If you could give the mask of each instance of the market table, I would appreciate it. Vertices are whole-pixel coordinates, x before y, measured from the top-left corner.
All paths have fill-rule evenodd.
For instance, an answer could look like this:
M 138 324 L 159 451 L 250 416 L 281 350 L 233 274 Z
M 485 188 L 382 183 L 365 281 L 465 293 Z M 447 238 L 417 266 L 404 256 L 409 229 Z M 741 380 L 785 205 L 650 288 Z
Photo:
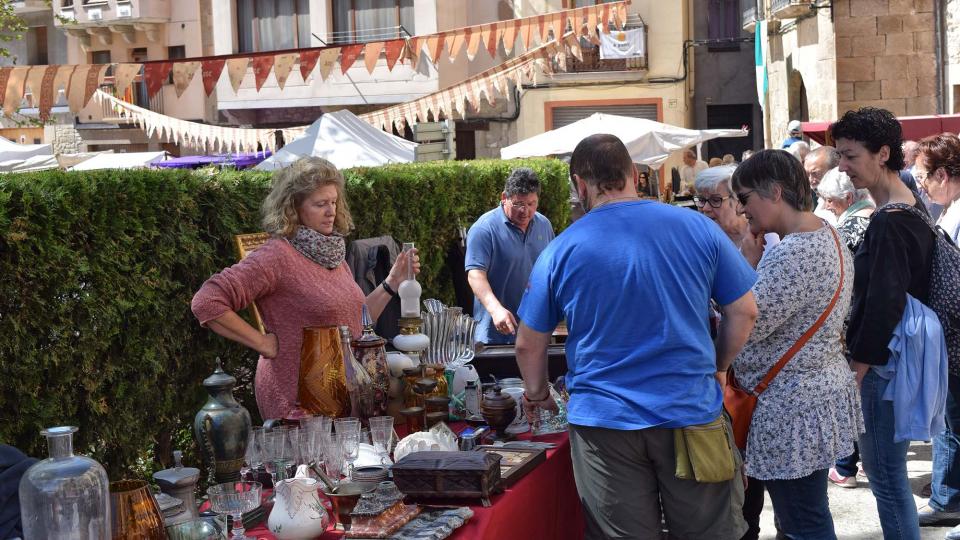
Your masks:
M 557 447 L 547 450 L 547 459 L 505 491 L 491 498 L 492 505 L 487 508 L 482 507 L 477 500 L 465 499 L 462 505 L 469 505 L 475 515 L 449 538 L 457 540 L 508 540 L 567 539 L 576 540 L 583 537 L 583 517 L 573 477 L 569 439 L 567 433 L 537 436 L 536 441 L 555 443 Z M 265 523 L 247 530 L 248 536 L 262 540 L 274 540 L 274 536 L 268 531 Z M 330 529 L 319 538 L 325 540 L 341 539 L 344 533 Z M 454 499 L 444 503 L 457 503 Z M 530 439 L 528 434 L 520 439 Z

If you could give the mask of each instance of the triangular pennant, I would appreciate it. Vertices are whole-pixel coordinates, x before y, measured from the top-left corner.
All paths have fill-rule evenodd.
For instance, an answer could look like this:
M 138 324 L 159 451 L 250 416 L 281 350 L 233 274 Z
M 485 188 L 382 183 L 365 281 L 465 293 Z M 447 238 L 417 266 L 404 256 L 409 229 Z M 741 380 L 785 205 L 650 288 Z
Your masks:
M 511 55 L 516 43 L 517 34 L 520 28 L 521 20 L 516 20 L 514 21 L 507 21 L 504 25 L 502 43 L 504 50 L 507 55 Z
M 300 51 L 299 58 L 300 73 L 304 81 L 306 81 L 309 75 L 313 70 L 316 64 L 321 51 L 319 50 Z
M 86 106 L 96 91 L 103 82 L 107 69 L 110 67 L 109 64 L 104 64 L 100 65 L 94 65 L 91 70 L 87 73 L 87 77 L 84 86 L 84 95 L 82 105 Z
M 257 91 L 259 92 L 268 77 L 273 66 L 275 57 L 272 55 L 263 55 L 253 57 L 251 61 L 255 78 L 255 86 Z
M 91 65 L 78 65 L 71 76 L 68 93 L 68 101 L 70 110 L 77 115 L 83 107 L 84 87 L 88 72 L 94 67 Z
M 388 70 L 392 71 L 403 51 L 405 40 L 401 39 L 394 39 L 396 40 L 387 41 L 384 46 L 385 53 Z
M 222 73 L 225 63 L 225 59 L 214 59 L 210 60 L 201 61 L 201 73 L 205 94 L 210 96 L 216 85 Z
M 319 68 L 322 80 L 327 80 L 340 54 L 340 47 L 330 48 L 321 50 L 318 59 Z
M 8 66 L 4 67 L 0 67 L 0 107 L 4 104 L 5 100 L 6 90 L 13 68 L 12 66 Z
M 233 58 L 226 60 L 226 67 L 231 84 L 235 94 L 238 93 L 243 79 L 247 72 L 250 61 L 250 57 L 241 57 L 239 58 Z
M 347 71 L 354 63 L 365 46 L 362 44 L 354 44 L 352 45 L 348 45 L 340 48 L 340 57 L 341 73 L 345 74 Z
M 566 27 L 566 16 L 565 12 L 559 12 L 551 15 L 549 23 L 549 26 L 553 34 L 553 40 L 559 41 L 563 35 Z
M 577 8 L 574 12 L 571 22 L 573 26 L 575 34 L 578 35 L 587 36 L 588 32 L 586 28 L 586 21 L 588 8 Z
M 537 29 L 538 31 L 537 36 L 541 44 L 545 43 L 550 40 L 548 34 L 550 28 L 547 24 L 547 15 L 541 15 L 537 17 Z
M 69 94 L 69 90 L 71 78 L 77 66 L 73 65 L 60 65 L 54 80 L 54 102 L 55 104 L 59 102 L 59 92 L 62 87 L 64 90 L 64 96 L 66 99 Z M 0 94 L 0 100 L 2 100 L 2 94 Z M 2 87 L 2 82 L 0 82 L 0 87 Z
M 279 87 L 282 91 L 297 58 L 297 54 L 281 54 L 275 56 L 273 69 Z
M 454 62 L 457 56 L 464 45 L 467 37 L 465 30 L 459 30 L 447 35 L 446 45 L 449 55 L 448 57 L 450 62 Z
M 580 45 L 579 37 L 574 34 L 570 34 L 565 37 L 564 41 L 569 48 L 571 53 L 577 60 L 581 62 L 583 61 L 582 52 Z
M 427 49 L 429 57 L 433 63 L 436 63 L 440 56 L 446 37 L 446 33 L 432 34 L 426 38 L 427 44 Z
M 604 33 L 610 33 L 611 29 L 609 21 L 611 16 L 609 4 L 603 4 L 602 14 L 600 20 L 601 25 Z
M 619 25 L 621 30 L 624 28 L 627 23 L 628 15 L 627 10 L 627 6 L 625 2 L 618 4 L 617 9 L 617 16 Z
M 520 22 L 520 31 L 521 43 L 525 51 L 530 49 L 531 39 L 532 34 L 535 22 L 528 19 L 526 19 Z
M 118 95 L 123 95 L 139 73 L 142 67 L 142 64 L 136 63 L 122 63 L 116 65 L 114 71 L 114 83 L 115 89 Z
M 173 78 L 173 82 L 176 94 L 178 98 L 182 96 L 186 89 L 188 87 L 200 65 L 200 61 L 191 61 L 187 62 L 176 62 L 172 68 Z
M 590 41 L 595 44 L 599 44 L 599 38 L 597 34 L 598 20 L 598 16 L 597 9 L 591 8 L 587 8 L 587 35 Z
M 481 30 L 477 26 L 471 29 L 467 29 L 468 33 L 466 53 L 469 61 L 473 61 L 479 48 L 481 40 Z
M 424 40 L 419 37 L 411 37 L 406 39 L 407 45 L 405 49 L 407 58 L 408 56 L 411 60 L 411 66 L 414 70 L 418 66 Z
M 364 48 L 364 62 L 368 72 L 371 76 L 379 59 L 380 53 L 383 49 L 385 44 L 383 41 L 376 41 L 374 42 L 368 42 Z
M 496 24 L 488 24 L 482 26 L 480 31 L 481 39 L 491 58 L 495 57 L 497 52 L 497 41 L 499 36 L 496 31 Z
M 43 120 L 47 119 L 54 103 L 56 90 L 55 85 L 55 80 L 60 66 L 46 66 L 40 85 L 39 92 L 39 117 Z M 34 98 L 36 103 L 38 89 L 34 89 Z
M 152 62 L 144 65 L 144 80 L 146 84 L 148 99 L 153 98 L 160 90 L 167 79 L 173 67 L 171 62 Z

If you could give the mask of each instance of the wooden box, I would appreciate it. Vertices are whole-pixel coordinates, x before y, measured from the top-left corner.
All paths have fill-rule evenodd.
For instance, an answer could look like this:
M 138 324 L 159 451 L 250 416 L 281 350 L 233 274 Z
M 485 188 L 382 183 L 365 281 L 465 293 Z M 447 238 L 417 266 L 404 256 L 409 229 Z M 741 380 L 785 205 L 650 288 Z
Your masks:
M 500 480 L 500 455 L 481 452 L 434 452 L 416 452 L 409 454 L 392 466 L 392 470 L 395 482 L 400 491 L 412 498 L 480 498 L 485 506 L 489 506 L 489 497 L 496 489 Z
M 476 451 L 497 455 L 502 458 L 499 464 L 500 470 L 500 481 L 499 488 L 504 489 L 512 485 L 546 460 L 546 449 L 501 447 L 484 445 L 476 447 Z

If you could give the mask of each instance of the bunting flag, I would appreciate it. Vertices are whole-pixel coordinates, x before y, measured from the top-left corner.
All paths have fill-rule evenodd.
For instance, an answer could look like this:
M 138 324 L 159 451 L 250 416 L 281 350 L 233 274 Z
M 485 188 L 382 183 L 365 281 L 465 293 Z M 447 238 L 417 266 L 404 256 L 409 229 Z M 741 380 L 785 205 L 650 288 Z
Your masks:
M 114 65 L 114 86 L 117 94 L 123 95 L 139 73 L 143 65 L 138 63 L 122 63 Z
M 466 51 L 467 57 L 469 61 L 473 61 L 478 51 L 482 36 L 481 31 L 472 31 L 467 39 L 467 47 Z
M 7 67 L 0 67 L 0 107 L 2 107 L 5 101 L 6 87 L 13 69 L 12 65 Z
M 480 33 L 482 41 L 491 58 L 496 57 L 498 40 L 497 42 L 498 35 L 496 31 L 496 26 L 492 24 L 482 26 Z
M 172 70 L 173 76 L 173 83 L 177 97 L 181 97 L 192 80 L 201 63 L 196 60 L 191 62 L 181 62 L 175 63 Z
M 63 89 L 65 99 L 69 94 L 69 90 L 72 76 L 78 66 L 72 65 L 60 65 L 53 83 L 54 91 L 54 103 L 59 102 L 59 93 L 61 88 Z M 2 86 L 2 81 L 0 81 L 0 86 Z M 0 95 L 0 100 L 2 100 L 2 95 Z
M 335 48 L 333 49 L 328 49 L 320 51 L 318 60 L 322 80 L 326 81 L 329 77 L 340 53 L 340 48 Z
M 451 63 L 455 61 L 460 51 L 465 43 L 465 39 L 467 36 L 467 32 L 471 30 L 468 28 L 461 32 L 456 32 L 449 34 L 445 39 L 445 43 L 449 54 L 448 58 Z
M 306 82 L 309 75 L 313 70 L 316 64 L 321 51 L 317 50 L 299 52 L 299 62 L 300 72 L 303 80 Z
M 68 93 L 68 102 L 70 110 L 76 114 L 80 112 L 86 102 L 83 101 L 84 95 L 84 87 L 87 77 L 88 72 L 95 67 L 91 65 L 78 65 L 71 76 Z
M 159 92 L 170 73 L 173 67 L 171 62 L 161 62 L 157 63 L 151 63 L 145 64 L 144 71 L 144 78 L 146 85 L 148 98 L 152 98 Z M 89 101 L 87 97 L 84 102 Z
M 377 63 L 379 59 L 380 53 L 383 49 L 385 44 L 384 42 L 371 42 L 366 44 L 363 51 L 365 65 L 368 73 L 372 75 Z
M 340 55 L 341 73 L 346 74 L 347 70 L 351 67 L 359 56 L 360 52 L 364 49 L 364 44 L 352 44 L 340 48 Z
M 29 107 L 38 107 L 42 83 L 46 70 L 47 66 L 31 66 L 27 74 L 23 91 L 24 96 L 30 94 Z
M 54 103 L 56 90 L 55 85 L 55 80 L 59 70 L 59 66 L 53 65 L 46 67 L 40 84 L 39 93 L 39 101 L 37 101 L 37 90 L 34 90 L 34 97 L 35 103 L 39 102 L 39 116 L 42 121 L 48 118 Z
M 210 96 L 221 76 L 225 63 L 225 59 L 215 59 L 201 62 L 201 75 L 205 93 L 208 96 Z
M 273 55 L 254 56 L 252 59 L 253 70 L 255 78 L 255 86 L 257 91 L 259 92 L 270 73 L 273 67 L 275 58 Z
M 5 97 L 3 105 L 3 111 L 4 115 L 9 117 L 20 108 L 24 91 L 25 80 L 31 67 L 14 67 L 10 73 L 5 90 Z
M 564 45 L 567 38 L 575 38 L 570 32 L 559 42 L 555 40 L 531 50 L 523 54 L 467 79 L 460 83 L 410 102 L 396 105 L 358 116 L 379 129 L 403 131 L 404 126 L 426 121 L 431 113 L 435 121 L 441 116 L 450 117 L 455 110 L 461 117 L 465 117 L 468 111 L 467 103 L 476 111 L 481 102 L 480 93 L 485 94 L 488 102 L 493 104 L 497 101 L 492 88 L 496 88 L 505 99 L 510 99 L 509 80 L 517 84 L 525 77 L 534 77 L 539 73 L 552 73 L 551 60 L 566 51 Z
M 87 73 L 86 81 L 84 81 L 83 92 L 82 106 L 86 106 L 87 104 L 103 82 L 107 69 L 111 66 L 108 64 L 94 64 Z
M 441 33 L 442 34 L 435 34 L 427 37 L 426 40 L 428 56 L 434 64 L 438 61 L 444 44 L 445 34 Z
M 414 36 L 407 39 L 407 45 L 405 49 L 408 56 L 411 60 L 411 68 L 416 69 L 419 63 L 419 60 L 425 40 L 419 37 Z
M 243 79 L 246 74 L 250 61 L 250 57 L 242 57 L 240 58 L 233 58 L 226 60 L 226 67 L 231 84 L 235 94 L 238 93 Z
M 392 71 L 397 61 L 401 56 L 403 52 L 405 44 L 405 40 L 401 39 L 387 41 L 384 48 L 388 70 Z
M 507 55 L 511 55 L 516 43 L 516 39 L 522 23 L 522 20 L 518 19 L 513 21 L 508 21 L 498 24 L 498 28 L 503 23 L 503 32 L 502 43 L 504 50 Z
M 281 54 L 274 57 L 274 72 L 279 88 L 283 90 L 289 75 L 297 58 L 297 54 Z

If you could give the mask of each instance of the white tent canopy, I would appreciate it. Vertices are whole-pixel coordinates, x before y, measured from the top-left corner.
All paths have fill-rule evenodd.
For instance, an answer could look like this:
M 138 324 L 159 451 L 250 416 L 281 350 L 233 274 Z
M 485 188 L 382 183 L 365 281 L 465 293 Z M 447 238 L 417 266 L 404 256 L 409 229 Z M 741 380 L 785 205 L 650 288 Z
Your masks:
M 273 155 L 256 166 L 257 170 L 274 170 L 286 167 L 302 157 L 315 156 L 327 159 L 339 168 L 347 168 L 359 166 L 375 166 L 392 163 L 414 162 L 414 151 L 416 144 L 375 128 L 345 109 L 324 114 L 307 128 L 303 136 L 287 144 Z
M 14 159 L 0 162 L 0 172 L 6 173 L 15 172 L 30 172 L 59 168 L 59 160 L 53 155 L 35 155 L 24 159 Z
M 137 152 L 121 153 L 99 154 L 70 168 L 70 171 L 104 169 L 121 169 L 144 168 L 149 167 L 152 163 L 164 160 L 166 155 L 165 151 L 158 151 L 154 152 Z
M 42 155 L 45 156 L 53 156 L 52 144 L 19 144 L 2 137 L 0 137 L 0 162 L 7 162 L 15 160 L 23 161 L 30 157 Z
M 645 119 L 596 113 L 589 117 L 556 129 L 529 138 L 501 149 L 501 157 L 505 159 L 566 154 L 571 153 L 579 142 L 590 135 L 603 133 L 615 135 L 625 144 L 634 162 L 657 168 L 666 161 L 672 152 L 696 145 L 708 140 L 721 137 L 740 137 L 749 135 L 746 129 L 716 129 L 698 130 L 682 128 Z

